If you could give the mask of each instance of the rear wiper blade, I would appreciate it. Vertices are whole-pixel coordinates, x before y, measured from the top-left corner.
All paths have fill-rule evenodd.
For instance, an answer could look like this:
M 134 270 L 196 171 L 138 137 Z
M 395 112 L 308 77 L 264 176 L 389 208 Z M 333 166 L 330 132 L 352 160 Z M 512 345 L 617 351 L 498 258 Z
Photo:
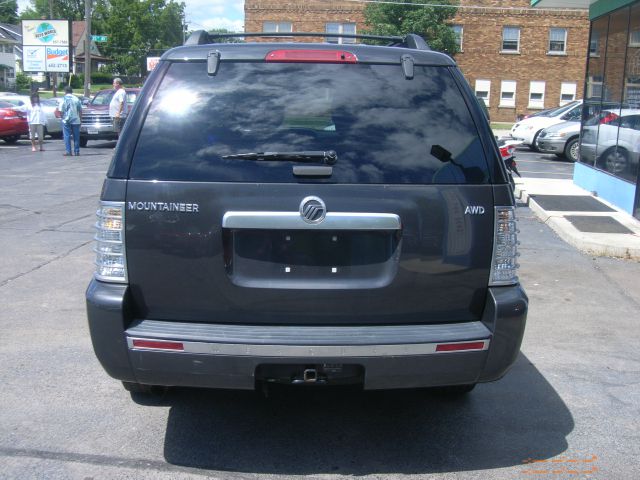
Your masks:
M 331 165 L 335 164 L 337 160 L 337 153 L 332 150 L 327 151 L 300 151 L 278 152 L 254 152 L 226 155 L 222 156 L 223 159 L 237 159 L 263 161 L 285 161 L 312 162 L 321 161 L 326 164 Z

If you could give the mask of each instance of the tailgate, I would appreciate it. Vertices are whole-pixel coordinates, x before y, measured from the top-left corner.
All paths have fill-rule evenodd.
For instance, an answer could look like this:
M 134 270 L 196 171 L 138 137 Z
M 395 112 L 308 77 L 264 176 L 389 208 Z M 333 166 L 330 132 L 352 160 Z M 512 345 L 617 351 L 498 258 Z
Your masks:
M 129 180 L 126 207 L 126 232 L 127 262 L 135 315 L 141 318 L 218 323 L 339 325 L 461 322 L 480 319 L 485 300 L 492 251 L 493 229 L 492 188 L 487 185 L 330 185 L 156 182 Z

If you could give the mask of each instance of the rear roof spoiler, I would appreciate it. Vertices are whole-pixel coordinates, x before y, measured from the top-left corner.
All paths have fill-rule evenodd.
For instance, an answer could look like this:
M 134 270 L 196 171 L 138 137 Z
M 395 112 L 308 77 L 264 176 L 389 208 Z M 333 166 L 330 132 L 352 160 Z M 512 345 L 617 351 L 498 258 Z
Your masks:
M 384 41 L 388 42 L 387 46 L 401 47 L 419 50 L 431 50 L 426 41 L 420 36 L 416 34 L 408 34 L 404 36 L 384 36 L 360 34 L 349 34 L 318 32 L 286 32 L 286 37 L 313 37 L 336 38 L 348 38 Z M 185 46 L 202 45 L 213 43 L 219 43 L 219 39 L 230 38 L 261 37 L 282 37 L 284 33 L 280 32 L 241 33 L 220 33 L 212 34 L 202 30 L 198 30 L 191 34 L 184 44 Z

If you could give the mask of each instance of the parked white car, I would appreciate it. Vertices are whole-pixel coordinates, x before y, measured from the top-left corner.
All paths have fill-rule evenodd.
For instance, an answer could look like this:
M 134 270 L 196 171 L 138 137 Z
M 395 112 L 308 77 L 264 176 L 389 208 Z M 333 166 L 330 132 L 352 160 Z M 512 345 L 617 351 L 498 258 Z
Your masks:
M 543 129 L 565 121 L 580 121 L 581 116 L 582 100 L 578 100 L 541 115 L 533 116 L 517 122 L 513 127 L 510 133 L 512 138 L 520 141 L 532 150 L 537 151 L 536 141 L 539 134 Z

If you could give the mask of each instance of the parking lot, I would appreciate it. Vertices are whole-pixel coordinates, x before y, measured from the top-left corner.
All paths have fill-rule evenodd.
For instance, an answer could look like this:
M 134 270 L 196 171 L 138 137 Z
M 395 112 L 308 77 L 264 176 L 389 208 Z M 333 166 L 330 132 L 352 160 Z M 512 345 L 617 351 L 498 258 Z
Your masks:
M 478 386 L 467 398 L 449 399 L 423 391 L 366 392 L 335 390 L 275 389 L 267 399 L 257 393 L 176 389 L 157 399 L 134 398 L 104 372 L 93 355 L 85 317 L 84 292 L 93 271 L 92 237 L 97 201 L 115 142 L 94 142 L 77 157 L 64 157 L 62 140 L 47 140 L 44 152 L 31 153 L 30 143 L 23 139 L 14 146 L 0 144 L 0 297 L 1 304 L 0 377 L 0 478 L 90 479 L 95 478 L 297 478 L 302 475 L 321 479 L 357 476 L 381 479 L 416 477 L 499 479 L 548 478 L 636 479 L 640 444 L 637 413 L 640 406 L 640 335 L 638 327 L 640 263 L 587 256 L 565 243 L 525 206 L 519 207 L 521 281 L 531 300 L 522 352 L 510 373 L 498 382 Z M 516 160 L 523 175 L 570 175 L 573 164 L 519 149 Z

